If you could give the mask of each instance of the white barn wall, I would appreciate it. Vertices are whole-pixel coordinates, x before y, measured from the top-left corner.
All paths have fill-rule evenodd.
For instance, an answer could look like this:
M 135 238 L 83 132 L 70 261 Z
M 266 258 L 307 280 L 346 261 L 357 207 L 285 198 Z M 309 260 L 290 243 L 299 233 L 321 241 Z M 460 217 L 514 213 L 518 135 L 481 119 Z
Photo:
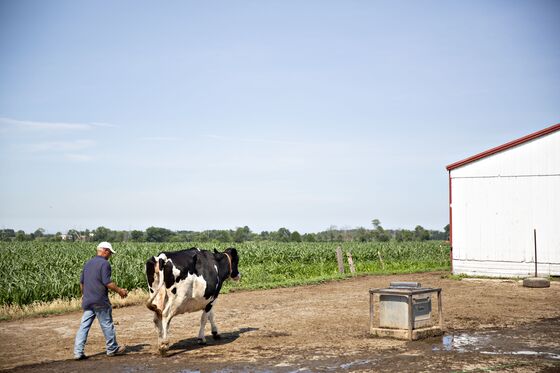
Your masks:
M 560 275 L 560 130 L 451 170 L 453 267 L 454 273 L 464 273 L 474 275 L 505 276 L 526 276 L 534 273 L 534 252 L 533 229 L 537 229 L 538 260 L 539 275 Z

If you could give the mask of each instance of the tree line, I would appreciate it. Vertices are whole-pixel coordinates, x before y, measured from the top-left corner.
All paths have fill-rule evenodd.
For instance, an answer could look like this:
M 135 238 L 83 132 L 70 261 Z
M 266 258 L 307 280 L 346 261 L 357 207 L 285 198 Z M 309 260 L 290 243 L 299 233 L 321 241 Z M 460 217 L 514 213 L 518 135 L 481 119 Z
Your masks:
M 239 243 L 250 241 L 303 242 L 346 242 L 350 241 L 363 242 L 386 242 L 391 240 L 400 241 L 449 240 L 449 225 L 445 226 L 443 231 L 427 230 L 419 225 L 413 230 L 400 229 L 394 230 L 385 230 L 378 219 L 373 219 L 372 224 L 372 229 L 361 227 L 353 229 L 340 229 L 335 226 L 330 226 L 327 230 L 316 233 L 309 233 L 301 234 L 283 227 L 275 231 L 263 231 L 259 233 L 254 232 L 247 226 L 237 228 L 233 230 L 206 230 L 201 232 L 185 230 L 174 231 L 161 227 L 149 227 L 145 231 L 139 230 L 124 231 L 110 229 L 102 226 L 92 230 L 87 229 L 83 231 L 72 229 L 65 234 L 58 232 L 54 234 L 47 234 L 44 229 L 40 228 L 31 233 L 27 233 L 22 230 L 4 229 L 0 230 L 0 241 L 75 241 L 96 242 L 100 241 L 119 242 L 218 242 L 222 243 L 233 242 Z

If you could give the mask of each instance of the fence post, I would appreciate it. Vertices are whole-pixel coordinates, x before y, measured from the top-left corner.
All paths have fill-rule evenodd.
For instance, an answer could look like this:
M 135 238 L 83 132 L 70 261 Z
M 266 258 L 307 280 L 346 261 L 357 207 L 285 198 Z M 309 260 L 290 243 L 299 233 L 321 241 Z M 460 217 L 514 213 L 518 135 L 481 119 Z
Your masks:
M 352 255 L 350 251 L 349 252 L 348 250 L 347 255 L 350 271 L 353 275 L 356 272 L 355 267 L 353 261 Z
M 344 273 L 344 265 L 342 253 L 342 250 L 339 246 L 336 250 L 336 254 L 338 265 L 338 269 L 339 273 Z

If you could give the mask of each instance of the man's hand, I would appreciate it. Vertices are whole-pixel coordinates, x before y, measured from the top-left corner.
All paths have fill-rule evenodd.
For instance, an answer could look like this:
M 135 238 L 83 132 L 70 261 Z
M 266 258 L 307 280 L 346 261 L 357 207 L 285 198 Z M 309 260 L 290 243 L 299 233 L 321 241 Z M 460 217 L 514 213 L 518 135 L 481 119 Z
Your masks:
M 113 282 L 111 282 L 105 286 L 109 289 L 119 294 L 121 298 L 126 298 L 128 294 L 128 292 L 126 289 L 120 288 Z
M 126 298 L 128 295 L 128 291 L 126 289 L 120 288 L 118 292 L 118 294 L 119 294 L 121 298 Z

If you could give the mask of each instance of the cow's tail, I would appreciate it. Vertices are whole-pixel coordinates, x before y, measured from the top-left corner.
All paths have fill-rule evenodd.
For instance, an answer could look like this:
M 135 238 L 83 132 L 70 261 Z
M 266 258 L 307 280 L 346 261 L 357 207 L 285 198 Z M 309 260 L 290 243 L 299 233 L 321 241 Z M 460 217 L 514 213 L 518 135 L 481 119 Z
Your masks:
M 161 283 L 149 299 L 146 304 L 147 308 L 151 309 L 151 310 L 156 312 L 161 313 L 161 310 L 158 309 L 156 304 L 153 303 L 154 300 L 158 294 L 164 284 L 165 283 Z

